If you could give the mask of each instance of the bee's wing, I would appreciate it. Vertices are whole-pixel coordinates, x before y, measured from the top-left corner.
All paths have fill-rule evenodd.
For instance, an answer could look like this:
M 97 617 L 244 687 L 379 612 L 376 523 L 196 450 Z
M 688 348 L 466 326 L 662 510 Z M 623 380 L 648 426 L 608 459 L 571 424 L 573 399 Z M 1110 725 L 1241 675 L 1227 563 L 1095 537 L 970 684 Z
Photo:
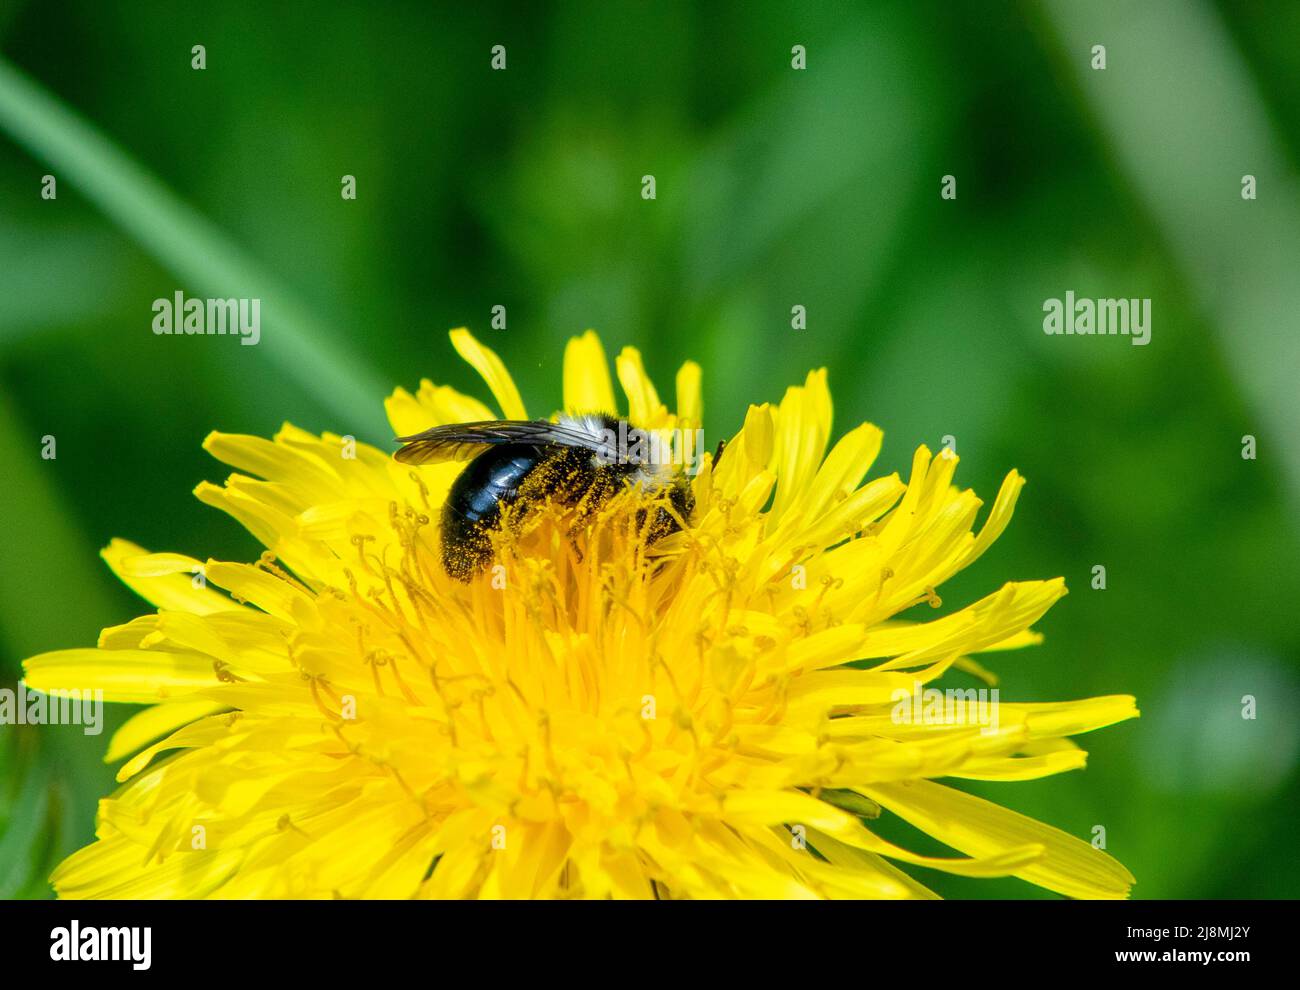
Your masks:
M 502 420 L 464 423 L 436 426 L 417 434 L 395 439 L 405 445 L 393 455 L 400 462 L 414 464 L 426 464 L 467 460 L 482 452 L 486 447 L 500 444 L 555 445 L 583 448 L 612 459 L 618 454 L 616 448 L 602 440 L 600 435 L 547 421 L 511 421 Z

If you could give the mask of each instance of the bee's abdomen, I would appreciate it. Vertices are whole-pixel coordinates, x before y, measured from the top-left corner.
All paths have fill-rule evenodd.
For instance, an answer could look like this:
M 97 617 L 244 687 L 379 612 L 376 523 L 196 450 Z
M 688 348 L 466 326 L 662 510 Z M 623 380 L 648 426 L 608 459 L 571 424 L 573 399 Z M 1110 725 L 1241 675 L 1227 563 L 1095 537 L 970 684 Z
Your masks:
M 449 575 L 460 580 L 466 580 L 492 560 L 492 549 L 489 531 L 498 522 L 502 505 L 514 500 L 523 481 L 538 463 L 542 453 L 537 447 L 507 444 L 491 448 L 472 460 L 453 483 L 442 511 L 441 527 L 443 564 Z

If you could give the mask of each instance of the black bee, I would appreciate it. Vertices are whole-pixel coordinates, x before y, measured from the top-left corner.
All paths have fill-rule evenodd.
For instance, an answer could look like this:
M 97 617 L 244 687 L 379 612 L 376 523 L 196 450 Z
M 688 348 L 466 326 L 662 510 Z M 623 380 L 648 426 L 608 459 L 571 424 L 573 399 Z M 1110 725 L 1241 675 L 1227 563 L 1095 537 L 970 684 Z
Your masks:
M 583 519 L 626 488 L 638 486 L 649 492 L 664 492 L 671 510 L 659 504 L 647 532 L 651 542 L 680 528 L 676 518 L 688 519 L 695 503 L 686 479 L 667 462 L 667 454 L 656 444 L 651 446 L 647 434 L 604 414 L 562 418 L 558 421 L 487 421 L 439 426 L 396 440 L 405 445 L 394 454 L 398 461 L 416 465 L 465 460 L 471 461 L 454 481 L 441 513 L 442 561 L 449 576 L 465 582 L 492 561 L 491 530 L 501 522 L 503 506 L 513 506 L 525 513 L 547 500 L 575 509 Z M 511 519 L 517 524 L 521 517 L 512 512 Z

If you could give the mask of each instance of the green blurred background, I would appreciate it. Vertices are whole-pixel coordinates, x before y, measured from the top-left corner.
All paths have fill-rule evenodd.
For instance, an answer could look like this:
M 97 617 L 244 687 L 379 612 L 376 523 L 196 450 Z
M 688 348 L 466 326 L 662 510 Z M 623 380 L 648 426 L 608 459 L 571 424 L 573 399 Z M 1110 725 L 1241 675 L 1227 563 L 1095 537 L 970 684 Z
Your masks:
M 905 470 L 915 445 L 956 437 L 960 481 L 989 498 L 1012 466 L 1030 479 L 1011 529 L 973 570 L 942 589 L 946 605 L 966 604 L 1008 580 L 1064 575 L 1073 592 L 1043 620 L 1044 646 L 994 658 L 1005 701 L 1135 693 L 1144 717 L 1083 738 L 1089 769 L 1044 781 L 970 788 L 1087 839 L 1102 824 L 1109 849 L 1137 875 L 1136 897 L 1291 897 L 1300 892 L 1295 836 L 1300 697 L 1297 549 L 1300 500 L 1300 184 L 1300 6 L 1290 3 L 807 3 L 317 4 L 0 1 L 0 685 L 13 686 L 25 655 L 93 643 L 98 630 L 145 610 L 96 557 L 111 536 L 201 557 L 251 559 L 259 548 L 235 523 L 189 496 L 196 482 L 225 476 L 198 446 L 209 429 L 269 434 L 283 421 L 387 443 L 381 398 L 424 377 L 484 392 L 447 343 L 446 329 L 467 324 L 503 355 L 536 412 L 558 406 L 563 341 L 595 326 L 611 352 L 635 344 L 666 395 L 682 359 L 705 367 L 706 436 L 730 435 L 751 401 L 775 400 L 810 367 L 829 366 L 839 432 L 867 418 L 887 432 L 879 470 Z M 49 866 L 92 836 L 94 802 L 113 786 L 102 757 L 106 734 L 0 727 L 0 896 L 46 896 Z M 151 301 L 175 292 L 262 298 L 263 343 L 153 335 Z M 1152 298 L 1153 342 L 1043 335 L 1042 303 L 1070 289 L 1080 296 Z M 1045 896 L 1018 880 L 974 881 L 923 872 L 920 879 L 949 896 Z M 507 46 L 507 71 L 488 70 L 492 45 Z M 508 330 L 488 328 L 495 304 L 508 307 Z M 1242 200 L 1242 175 L 1257 176 L 1258 200 Z M 40 198 L 42 175 L 57 176 L 57 200 Z M 357 176 L 357 200 L 340 198 L 342 175 Z M 792 45 L 807 46 L 807 70 L 791 69 Z M 939 198 L 943 175 L 957 177 L 957 200 Z M 1258 698 L 1257 720 L 1239 717 L 1244 694 Z M 42 436 L 57 437 L 57 460 L 40 459 Z M 655 174 L 658 199 L 641 199 L 642 175 Z M 1106 45 L 1107 69 L 1091 70 L 1092 45 Z M 807 307 L 807 330 L 790 329 L 794 304 Z M 1089 587 L 1094 564 L 1107 567 L 1107 590 Z M 1258 438 L 1258 460 L 1241 458 L 1244 434 Z M 207 69 L 190 68 L 194 44 L 206 46 Z

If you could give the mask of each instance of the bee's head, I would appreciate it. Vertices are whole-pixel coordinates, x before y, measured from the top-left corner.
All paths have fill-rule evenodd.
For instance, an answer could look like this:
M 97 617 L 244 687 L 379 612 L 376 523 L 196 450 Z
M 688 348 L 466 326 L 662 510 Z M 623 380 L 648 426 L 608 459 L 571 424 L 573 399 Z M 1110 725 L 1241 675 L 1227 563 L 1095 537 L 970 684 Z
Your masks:
M 640 429 L 626 420 L 602 413 L 574 417 L 561 417 L 561 423 L 588 434 L 598 441 L 599 450 L 593 454 L 593 463 L 599 467 L 613 470 L 633 483 L 649 489 L 656 489 L 672 484 L 676 478 L 674 441 L 663 431 Z

